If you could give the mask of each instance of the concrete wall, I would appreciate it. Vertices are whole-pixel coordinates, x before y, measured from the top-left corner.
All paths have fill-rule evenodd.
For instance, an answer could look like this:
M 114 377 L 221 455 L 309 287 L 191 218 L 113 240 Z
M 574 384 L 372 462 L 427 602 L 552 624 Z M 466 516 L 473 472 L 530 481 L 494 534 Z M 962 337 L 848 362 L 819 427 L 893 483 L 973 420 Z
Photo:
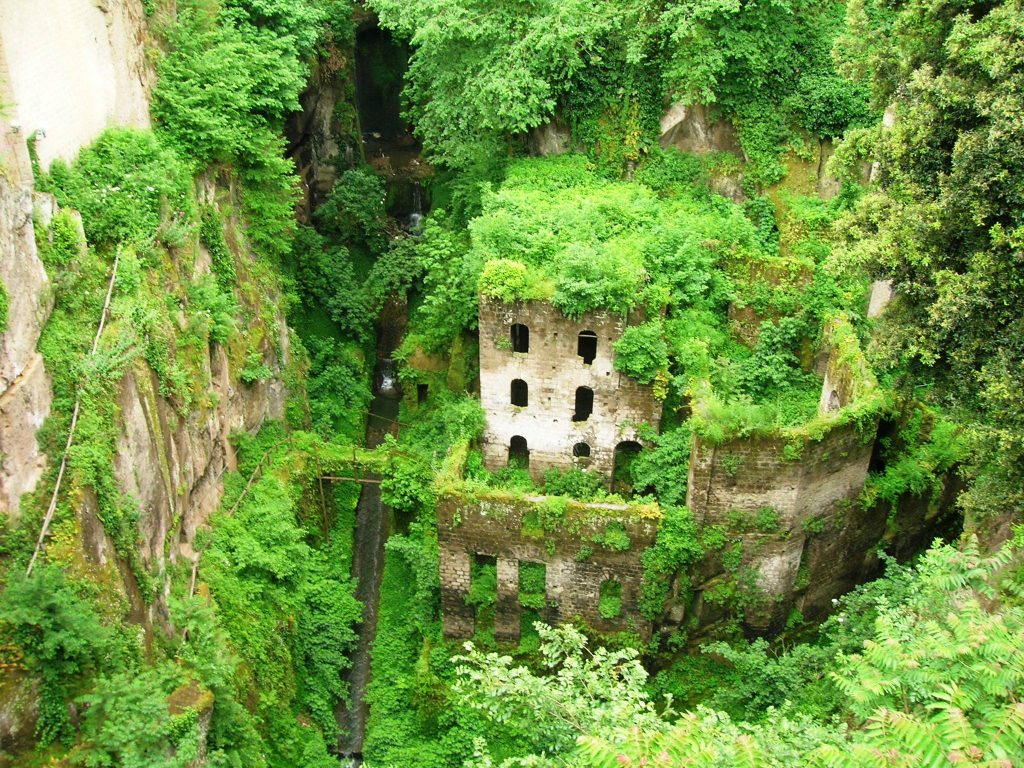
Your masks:
M 627 318 L 603 312 L 588 313 L 578 321 L 567 318 L 547 302 L 522 302 L 512 305 L 481 297 L 480 310 L 480 375 L 481 399 L 488 421 L 482 445 L 487 468 L 496 469 L 507 465 L 509 442 L 514 435 L 525 437 L 530 451 L 530 473 L 539 479 L 546 468 L 573 466 L 573 445 L 583 442 L 591 447 L 590 467 L 608 476 L 612 473 L 615 448 L 620 442 L 638 440 L 634 425 L 643 422 L 659 427 L 662 404 L 654 398 L 651 386 L 641 385 L 614 369 L 612 344 L 619 339 L 628 324 L 638 324 L 639 317 Z M 594 411 L 586 422 L 572 422 L 576 389 L 584 385 L 594 390 Z M 587 366 L 577 354 L 578 334 L 585 329 L 597 333 L 597 357 Z M 514 353 L 510 346 L 510 327 L 517 322 L 529 327 L 529 353 Z M 515 379 L 525 380 L 529 389 L 528 407 L 520 408 L 510 405 L 510 384 Z
M 625 506 L 570 503 L 565 519 L 555 532 L 546 534 L 531 528 L 523 529 L 523 518 L 543 503 L 543 497 L 496 497 L 481 499 L 449 495 L 440 499 L 437 510 L 440 553 L 440 574 L 444 631 L 447 637 L 470 637 L 474 630 L 474 609 L 464 601 L 470 586 L 470 567 L 474 554 L 497 558 L 498 596 L 495 637 L 502 640 L 517 640 L 520 632 L 521 609 L 518 603 L 518 571 L 520 561 L 546 564 L 546 595 L 549 607 L 540 613 L 542 620 L 553 624 L 579 618 L 595 629 L 604 633 L 633 629 L 645 638 L 649 637 L 652 625 L 636 613 L 643 568 L 640 563 L 641 553 L 654 542 L 659 514 L 651 509 L 645 515 Z M 610 578 L 620 582 L 622 611 L 618 619 L 603 619 L 598 612 L 600 584 Z M 632 543 L 629 549 L 621 552 L 609 550 L 591 541 L 610 523 L 622 523 Z M 594 551 L 583 562 L 576 559 L 585 545 Z
M 23 137 L 41 128 L 47 135 L 36 144 L 41 164 L 47 169 L 54 158 L 72 159 L 80 148 L 90 143 L 102 130 L 112 124 L 145 127 L 149 125 L 148 98 L 151 76 L 145 57 L 145 20 L 140 0 L 5 0 L 0 6 L 0 73 L 8 83 L 13 96 L 10 119 L 18 123 Z

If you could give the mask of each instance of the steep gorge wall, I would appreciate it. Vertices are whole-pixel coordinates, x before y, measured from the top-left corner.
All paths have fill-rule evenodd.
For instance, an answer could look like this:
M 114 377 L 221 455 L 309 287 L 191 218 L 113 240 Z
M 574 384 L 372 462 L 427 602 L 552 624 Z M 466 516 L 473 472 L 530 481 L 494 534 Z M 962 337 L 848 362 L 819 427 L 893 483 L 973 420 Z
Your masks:
M 45 0 L 39 3 L 5 3 L 0 9 L 0 100 L 11 105 L 0 125 L 3 172 L 0 176 L 0 275 L 10 299 L 9 322 L 0 340 L 0 508 L 15 517 L 21 496 L 35 489 L 47 466 L 35 436 L 50 410 L 52 392 L 43 361 L 36 348 L 53 303 L 52 288 L 36 248 L 37 225 L 47 225 L 57 209 L 52 197 L 34 192 L 26 140 L 38 128 L 47 134 L 34 144 L 44 170 L 56 158 L 71 160 L 109 125 L 148 127 L 148 96 L 154 76 L 147 63 L 145 17 L 139 0 Z M 224 471 L 234 469 L 234 452 L 227 437 L 234 431 L 256 432 L 267 419 L 283 419 L 286 393 L 280 372 L 290 363 L 290 332 L 279 308 L 270 316 L 253 302 L 279 306 L 279 296 L 247 297 L 237 290 L 244 317 L 237 323 L 242 341 L 227 345 L 212 344 L 200 355 L 198 380 L 204 396 L 184 415 L 162 391 L 156 373 L 141 359 L 130 365 L 116 389 L 117 452 L 113 470 L 119 488 L 139 506 L 138 538 L 141 561 L 152 576 L 165 576 L 171 558 L 194 556 L 191 543 L 195 533 L 221 501 Z M 233 212 L 240 208 L 239 192 L 232 178 L 222 175 L 197 180 L 198 201 L 221 211 L 227 244 L 236 262 L 239 286 L 248 283 L 252 256 L 247 250 L 242 225 Z M 82 551 L 98 564 L 112 558 L 112 546 L 99 527 L 89 492 L 80 494 Z M 185 286 L 211 271 L 211 256 L 202 245 L 192 245 L 173 257 L 172 279 Z M 255 355 L 274 375 L 244 384 L 239 377 L 247 355 Z M 162 600 L 144 607 L 134 597 L 134 615 L 163 613 Z
M 149 127 L 149 91 L 154 77 L 146 59 L 146 24 L 141 0 L 35 0 L 0 3 L 0 78 L 9 85 L 10 120 L 17 122 L 24 137 L 42 129 L 46 135 L 36 145 L 41 165 L 47 169 L 54 158 L 71 159 L 110 125 Z
M 148 95 L 152 74 L 146 65 L 144 13 L 139 0 L 42 0 L 33 3 L 11 2 L 0 5 L 0 121 L 0 278 L 9 302 L 7 323 L 0 336 L 0 508 L 12 517 L 18 516 L 21 497 L 35 488 L 46 465 L 35 436 L 50 411 L 52 396 L 49 378 L 36 346 L 53 304 L 49 278 L 36 250 L 34 215 L 46 222 L 55 210 L 53 199 L 35 192 L 26 140 L 40 131 L 36 149 L 41 166 L 47 168 L 55 157 L 70 160 L 108 125 L 149 126 Z
M 34 435 L 49 413 L 52 398 L 49 378 L 36 347 L 52 306 L 49 280 L 36 249 L 33 224 L 33 194 L 30 179 L 24 178 L 28 165 L 27 153 L 8 138 L 0 146 L 0 162 L 5 173 L 0 173 L 0 281 L 7 306 L 7 321 L 0 331 L 0 484 L 0 508 L 13 517 L 18 515 L 21 496 L 35 487 L 42 473 L 45 462 Z M 0 131 L 6 137 L 11 137 L 9 122 L 0 119 Z

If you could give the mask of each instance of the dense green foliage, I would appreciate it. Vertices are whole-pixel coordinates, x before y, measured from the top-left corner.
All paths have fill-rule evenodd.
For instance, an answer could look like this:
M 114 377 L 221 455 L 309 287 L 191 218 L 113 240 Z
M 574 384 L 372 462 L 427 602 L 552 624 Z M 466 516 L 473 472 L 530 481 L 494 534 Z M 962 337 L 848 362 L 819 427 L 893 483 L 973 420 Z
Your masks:
M 834 313 L 857 307 L 865 282 L 856 276 L 837 277 L 828 271 L 829 223 L 850 204 L 847 196 L 828 204 L 797 197 L 786 205 L 786 248 L 792 255 L 780 256 L 779 231 L 764 233 L 764 218 L 775 228 L 772 205 L 751 212 L 709 191 L 707 174 L 678 151 L 658 152 L 638 169 L 637 178 L 648 183 L 606 180 L 583 155 L 512 161 L 500 188 L 483 191 L 481 213 L 469 223 L 469 247 L 445 216 L 433 216 L 422 239 L 413 248 L 425 271 L 422 302 L 415 314 L 405 349 L 444 352 L 455 336 L 475 327 L 478 294 L 504 302 L 545 299 L 571 318 L 602 310 L 630 317 L 631 324 L 614 347 L 615 368 L 654 388 L 657 397 L 676 403 L 709 385 L 720 410 L 730 412 L 729 429 L 736 432 L 774 429 L 807 421 L 816 414 L 821 379 L 808 370 L 807 345 L 819 343 L 824 322 Z M 758 324 L 740 336 L 726 314 L 729 305 L 748 309 Z M 481 339 L 482 344 L 504 345 L 508 339 Z
M 1024 513 L 1022 462 L 1024 435 L 1019 406 L 1021 399 L 1021 212 L 1024 208 L 1024 142 L 1018 118 L 1022 110 L 1021 4 L 1012 2 L 934 7 L 916 4 L 892 8 L 884 4 L 858 2 L 850 6 L 851 33 L 841 48 L 849 69 L 871 85 L 878 104 L 892 103 L 895 121 L 891 129 L 851 135 L 835 165 L 847 171 L 865 155 L 879 162 L 878 180 L 847 221 L 845 258 L 865 266 L 872 274 L 891 279 L 897 295 L 880 350 L 880 362 L 901 373 L 906 388 L 929 388 L 928 399 L 956 415 L 971 446 L 967 472 L 974 481 L 960 502 L 980 524 L 988 516 Z
M 152 131 L 109 129 L 77 156 L 36 179 L 63 208 L 35 231 L 55 303 L 38 345 L 53 383 L 53 412 L 38 437 L 51 458 L 59 457 L 77 401 L 82 409 L 48 546 L 32 577 L 22 576 L 56 472 L 53 460 L 36 495 L 24 498 L 22 522 L 0 525 L 0 658 L 13 675 L 38 687 L 37 762 L 111 766 L 210 766 L 331 766 L 361 610 L 350 573 L 357 484 L 320 478 L 344 474 L 364 437 L 378 324 L 408 300 L 410 323 L 397 357 L 404 384 L 430 383 L 403 401 L 399 435 L 360 455 L 379 472 L 394 531 L 386 545 L 364 755 L 369 766 L 890 766 L 1019 763 L 1023 741 L 1024 621 L 1019 548 L 988 555 L 974 540 L 935 546 L 913 567 L 889 563 L 885 577 L 842 598 L 822 626 L 808 628 L 796 611 L 786 626 L 810 636 L 739 640 L 739 615 L 761 593 L 746 559 L 756 535 L 788 536 L 774 507 L 728 512 L 726 525 L 702 525 L 685 506 L 693 436 L 720 444 L 737 435 L 785 435 L 788 460 L 840 418 L 872 430 L 885 399 L 859 349 L 868 348 L 885 386 L 900 391 L 861 503 L 890 509 L 890 529 L 908 496 L 937 503 L 957 467 L 970 482 L 962 505 L 1001 537 L 1024 511 L 1021 272 L 1024 155 L 1020 0 L 956 5 L 817 0 L 510 1 L 367 0 L 366 7 L 412 51 L 404 94 L 411 122 L 435 168 L 419 168 L 436 206 L 419 234 L 404 237 L 385 211 L 395 191 L 357 157 L 336 158 L 336 181 L 298 225 L 299 184 L 282 134 L 307 84 L 343 94 L 358 14 L 347 0 L 186 0 L 170 6 L 146 0 L 156 73 Z M 648 385 L 665 405 L 661 432 L 639 425 L 647 449 L 621 463 L 610 482 L 581 464 L 534 482 L 521 465 L 486 472 L 478 445 L 485 418 L 475 395 L 477 344 L 509 344 L 475 334 L 480 300 L 547 301 L 571 318 L 606 310 L 628 321 L 613 351 L 616 370 Z M 522 534 L 546 543 L 569 522 L 570 499 L 661 506 L 656 542 L 642 553 L 618 521 L 580 539 L 577 557 L 635 552 L 643 569 L 638 613 L 656 624 L 674 611 L 689 621 L 698 571 L 722 571 L 699 596 L 731 643 L 699 641 L 692 621 L 642 647 L 634 632 L 588 640 L 577 627 L 533 624 L 548 608 L 545 564 L 521 563 L 518 588 L 523 634 L 516 649 L 495 641 L 499 571 L 492 558 L 474 556 L 466 604 L 475 612 L 474 642 L 461 654 L 442 635 L 436 500 L 454 484 L 469 495 L 547 494 L 523 521 Z M 166 431 L 201 422 L 228 398 L 288 387 L 287 422 L 232 437 L 239 468 L 224 475 L 225 499 L 194 540 L 176 513 L 155 550 L 139 526 L 148 513 L 117 479 L 125 382 L 134 386 L 163 452 L 184 450 Z M 696 156 L 658 146 L 659 118 L 676 99 L 732 121 L 744 156 Z M 822 383 L 816 354 L 835 332 L 837 353 L 864 375 L 867 404 L 816 418 Z M 522 158 L 538 141 L 525 134 L 551 120 L 571 133 L 561 157 Z M 880 322 L 863 320 L 867 281 L 891 278 L 898 298 Z M 612 573 L 595 582 L 600 617 L 620 618 L 626 596 Z M 817 139 L 845 136 L 830 167 L 844 183 L 829 201 L 808 193 L 828 188 Z M 154 459 L 175 512 L 190 501 L 185 478 L 170 478 L 164 453 Z M 115 262 L 110 314 L 94 355 L 89 352 Z M 179 539 L 201 554 L 196 571 L 179 556 Z M 0 330 L 8 326 L 8 287 L 0 285 Z M 213 389 L 213 369 L 225 363 L 229 387 Z M 332 123 L 357 122 L 339 98 Z M 732 478 L 742 459 L 725 456 L 721 467 Z M 873 125 L 891 104 L 893 126 Z M 797 535 L 821 535 L 818 519 Z
M 761 184 L 776 182 L 784 173 L 776 157 L 786 145 L 803 146 L 800 128 L 821 136 L 840 136 L 846 127 L 871 120 L 866 90 L 837 73 L 830 55 L 833 41 L 844 29 L 843 4 L 829 0 L 739 3 L 731 2 L 551 2 L 536 4 L 526 12 L 514 3 L 467 0 L 370 1 L 369 7 L 378 13 L 382 24 L 413 44 L 406 93 L 411 121 L 433 157 L 445 165 L 470 171 L 499 149 L 502 143 L 562 113 L 576 136 L 601 162 L 617 170 L 638 161 L 655 146 L 665 94 L 717 107 L 736 123 L 749 164 L 749 181 Z
M 683 759 L 700 766 L 876 766 L 964 760 L 1014 762 L 1022 757 L 1024 714 L 1015 696 L 1024 671 L 1021 649 L 1024 621 L 1019 603 L 997 613 L 984 605 L 999 592 L 1013 601 L 1020 588 L 1019 574 L 1001 574 L 1011 557 L 1009 550 L 984 558 L 973 541 L 962 552 L 950 547 L 933 547 L 915 570 L 898 569 L 888 577 L 845 599 L 826 627 L 823 643 L 769 655 L 762 640 L 741 651 L 719 645 L 708 648 L 735 664 L 737 673 L 716 696 L 750 721 L 732 721 L 727 714 L 702 707 L 682 715 L 669 708 L 659 714 L 644 685 L 648 677 L 632 652 L 586 651 L 586 639 L 572 628 L 540 629 L 544 664 L 559 672 L 548 677 L 515 665 L 511 657 L 483 653 L 469 645 L 454 688 L 461 701 L 497 724 L 529 722 L 534 739 L 534 758 L 504 761 L 500 765 L 676 765 Z M 826 718 L 837 711 L 866 726 L 848 731 Z
M 154 95 L 155 131 L 109 129 L 71 163 L 56 162 L 36 183 L 54 193 L 62 208 L 48 224 L 34 222 L 39 252 L 51 279 L 55 306 L 38 344 L 53 382 L 53 409 L 39 436 L 46 453 L 59 459 L 77 402 L 81 408 L 47 549 L 30 579 L 21 578 L 57 470 L 53 461 L 37 497 L 23 499 L 20 526 L 4 527 L 0 621 L 5 647 L 16 651 L 14 668 L 39 681 L 38 741 L 44 747 L 57 739 L 68 752 L 68 765 L 193 766 L 202 750 L 214 765 L 331 765 L 326 746 L 337 734 L 334 709 L 346 693 L 341 677 L 361 611 L 350 582 L 352 489 L 319 487 L 325 498 L 310 498 L 303 461 L 272 430 L 257 444 L 241 446 L 242 476 L 228 476 L 224 511 L 194 543 L 203 553 L 199 594 L 190 596 L 188 568 L 174 565 L 188 486 L 184 477 L 171 479 L 163 451 L 184 449 L 172 431 L 198 415 L 200 425 L 218 405 L 210 370 L 223 361 L 232 389 L 283 376 L 301 399 L 303 347 L 292 339 L 293 370 L 282 371 L 281 280 L 275 261 L 291 252 L 296 184 L 280 133 L 287 113 L 294 109 L 319 38 L 351 33 L 348 2 L 182 3 L 153 26 L 165 48 L 152 48 L 160 76 Z M 152 560 L 144 559 L 141 537 L 152 513 L 126 492 L 116 477 L 122 408 L 139 400 L 160 455 L 152 459 L 176 514 L 163 532 L 168 550 Z M 109 316 L 94 354 L 89 354 L 114 267 Z M 214 193 L 197 206 L 196 175 Z M 200 268 L 200 242 L 210 255 L 210 276 Z M 366 379 L 361 360 L 351 371 L 344 382 Z M 322 404 L 317 421 L 327 422 L 338 410 Z M 362 426 L 362 415 L 345 413 L 347 423 Z M 302 426 L 302 407 L 288 410 Z M 90 545 L 104 554 L 82 556 Z

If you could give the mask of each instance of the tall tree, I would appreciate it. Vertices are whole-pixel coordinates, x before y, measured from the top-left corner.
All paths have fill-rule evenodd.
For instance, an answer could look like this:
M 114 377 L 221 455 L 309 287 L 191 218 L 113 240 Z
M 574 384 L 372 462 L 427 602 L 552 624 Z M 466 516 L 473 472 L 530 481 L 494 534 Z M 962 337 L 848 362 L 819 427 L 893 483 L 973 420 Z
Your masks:
M 891 279 L 896 292 L 881 357 L 894 370 L 906 372 L 904 383 L 954 411 L 966 426 L 974 451 L 967 472 L 973 481 L 961 501 L 975 525 L 1022 517 L 1024 510 L 1024 266 L 1024 27 L 1023 2 L 911 2 L 894 4 L 876 0 L 851 0 L 848 19 L 849 35 L 840 39 L 836 50 L 850 72 L 870 82 L 877 104 L 890 104 L 895 120 L 890 130 L 859 131 L 849 136 L 836 164 L 852 171 L 858 159 L 870 157 L 878 163 L 877 185 L 864 197 L 850 222 L 844 258 L 866 266 L 875 276 Z

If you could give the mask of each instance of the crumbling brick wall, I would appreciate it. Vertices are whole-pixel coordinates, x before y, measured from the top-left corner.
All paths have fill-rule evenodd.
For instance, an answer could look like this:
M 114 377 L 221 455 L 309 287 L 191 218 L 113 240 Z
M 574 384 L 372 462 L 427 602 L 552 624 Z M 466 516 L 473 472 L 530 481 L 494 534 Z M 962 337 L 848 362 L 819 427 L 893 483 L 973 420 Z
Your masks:
M 687 503 L 699 526 L 722 526 L 732 545 L 742 546 L 742 568 L 756 574 L 756 586 L 767 599 L 745 613 L 746 624 L 763 630 L 782 621 L 794 607 L 814 616 L 827 612 L 829 599 L 843 593 L 872 573 L 878 563 L 870 551 L 884 533 L 885 525 L 876 512 L 861 509 L 858 500 L 866 479 L 873 446 L 873 430 L 860 431 L 854 424 L 841 424 L 826 432 L 820 440 L 806 439 L 798 456 L 793 453 L 792 443 L 780 437 L 739 437 L 718 445 L 696 438 L 692 449 Z M 720 553 L 710 553 L 694 573 L 696 624 L 704 626 L 714 622 L 716 609 L 703 604 L 701 594 L 724 577 Z
M 568 468 L 574 464 L 574 446 L 585 443 L 591 455 L 584 464 L 609 477 L 613 471 L 616 445 L 637 440 L 635 425 L 646 422 L 657 428 L 661 417 L 661 405 L 650 386 L 642 385 L 615 370 L 613 346 L 627 326 L 643 321 L 638 313 L 628 318 L 604 312 L 589 312 L 576 321 L 566 317 L 549 303 L 536 301 L 508 304 L 481 296 L 479 317 L 481 402 L 486 412 L 487 426 L 482 443 L 486 467 L 493 470 L 507 465 L 511 440 L 515 435 L 526 439 L 531 474 L 538 480 L 549 467 Z M 593 411 L 586 421 L 573 421 L 576 391 L 583 386 L 593 391 Z M 596 335 L 596 355 L 589 365 L 577 354 L 580 332 L 589 331 Z M 529 338 L 527 353 L 513 350 L 511 330 L 515 323 L 527 327 Z M 512 405 L 511 386 L 514 380 L 525 382 L 527 398 L 526 407 Z
M 546 567 L 546 605 L 539 617 L 551 625 L 579 618 L 600 633 L 633 630 L 646 640 L 651 634 L 651 624 L 638 614 L 639 591 L 643 572 L 639 556 L 654 542 L 659 516 L 656 507 L 631 508 L 623 505 L 569 503 L 562 521 L 553 531 L 542 531 L 530 525 L 528 517 L 544 503 L 544 498 L 494 494 L 482 499 L 449 493 L 439 500 L 437 511 L 440 557 L 440 574 L 444 632 L 447 637 L 470 637 L 474 631 L 474 609 L 465 600 L 470 587 L 471 564 L 474 556 L 496 557 L 498 579 L 495 636 L 501 640 L 518 640 L 522 608 L 518 599 L 519 565 L 523 562 L 543 563 Z M 621 612 L 617 618 L 603 618 L 598 610 L 600 587 L 605 580 L 616 580 L 621 586 Z M 627 551 L 610 550 L 593 540 L 602 536 L 610 524 L 622 526 L 631 541 Z

